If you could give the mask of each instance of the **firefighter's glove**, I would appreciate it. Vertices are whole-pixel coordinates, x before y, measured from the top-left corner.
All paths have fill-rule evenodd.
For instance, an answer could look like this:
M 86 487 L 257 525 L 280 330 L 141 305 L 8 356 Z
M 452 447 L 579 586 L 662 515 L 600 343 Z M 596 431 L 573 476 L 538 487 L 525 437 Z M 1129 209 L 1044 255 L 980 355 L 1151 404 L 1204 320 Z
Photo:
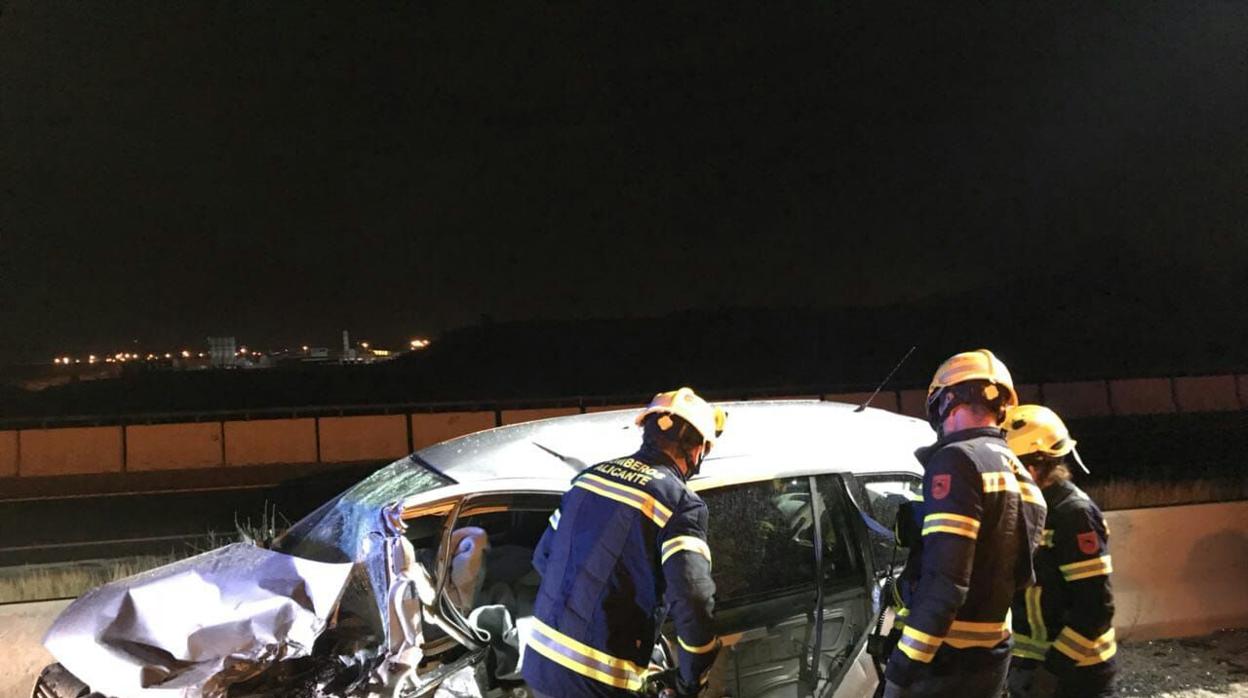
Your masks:
M 678 680 L 678 671 L 674 667 L 665 670 L 653 671 L 645 676 L 642 695 L 649 696 L 674 696 Z
M 1058 677 L 1050 671 L 1044 666 L 1040 664 L 1033 673 L 1031 683 L 1027 694 L 1028 698 L 1052 698 L 1056 695 L 1058 686 Z
M 908 691 L 904 688 L 890 680 L 886 680 L 884 690 L 882 694 L 883 698 L 904 698 L 908 695 Z

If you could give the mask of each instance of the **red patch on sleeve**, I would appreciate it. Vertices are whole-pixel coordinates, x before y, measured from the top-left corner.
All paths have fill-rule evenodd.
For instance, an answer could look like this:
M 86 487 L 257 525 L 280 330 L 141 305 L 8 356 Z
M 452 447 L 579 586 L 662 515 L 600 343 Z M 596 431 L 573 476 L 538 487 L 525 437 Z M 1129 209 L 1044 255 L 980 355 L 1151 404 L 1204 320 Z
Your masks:
M 1080 552 L 1086 555 L 1092 555 L 1099 551 L 1100 545 L 1096 531 L 1088 531 L 1077 535 L 1077 542 Z
M 941 500 L 947 497 L 950 489 L 951 475 L 947 474 L 937 474 L 932 477 L 931 492 L 933 498 L 937 500 Z

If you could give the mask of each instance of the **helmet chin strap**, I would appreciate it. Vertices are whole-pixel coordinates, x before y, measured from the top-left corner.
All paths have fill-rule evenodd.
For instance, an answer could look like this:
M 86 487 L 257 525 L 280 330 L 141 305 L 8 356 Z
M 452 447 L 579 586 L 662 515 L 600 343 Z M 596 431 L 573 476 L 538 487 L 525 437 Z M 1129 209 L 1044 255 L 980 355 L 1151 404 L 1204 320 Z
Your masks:
M 929 410 L 929 423 L 938 436 L 944 437 L 944 422 L 955 406 L 955 399 L 948 389 L 944 389 L 936 398 L 936 410 Z
M 704 446 L 696 462 L 693 461 L 689 448 L 684 446 L 684 437 L 686 430 L 691 427 L 687 424 L 683 424 L 680 432 L 677 436 L 677 443 L 682 445 L 679 446 L 680 453 L 686 469 L 683 475 L 683 479 L 687 481 L 698 474 L 707 454 Z

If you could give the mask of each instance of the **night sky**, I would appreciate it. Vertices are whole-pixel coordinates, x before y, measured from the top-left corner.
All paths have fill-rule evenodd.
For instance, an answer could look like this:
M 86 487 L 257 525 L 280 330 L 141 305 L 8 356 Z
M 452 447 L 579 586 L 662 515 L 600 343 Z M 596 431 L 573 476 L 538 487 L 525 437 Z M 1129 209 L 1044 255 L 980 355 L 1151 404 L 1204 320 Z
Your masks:
M 1228 1 L 990 4 L 791 3 L 677 5 L 659 10 L 598 3 L 263 3 L 94 3 L 0 0 L 0 363 L 122 347 L 136 339 L 150 349 L 194 344 L 211 334 L 232 334 L 253 345 L 334 344 L 341 328 L 384 343 L 491 319 L 651 316 L 686 307 L 880 305 L 1075 269 L 1094 274 L 1121 251 L 1144 273 L 1197 270 L 1169 283 L 1248 279 L 1248 2 Z

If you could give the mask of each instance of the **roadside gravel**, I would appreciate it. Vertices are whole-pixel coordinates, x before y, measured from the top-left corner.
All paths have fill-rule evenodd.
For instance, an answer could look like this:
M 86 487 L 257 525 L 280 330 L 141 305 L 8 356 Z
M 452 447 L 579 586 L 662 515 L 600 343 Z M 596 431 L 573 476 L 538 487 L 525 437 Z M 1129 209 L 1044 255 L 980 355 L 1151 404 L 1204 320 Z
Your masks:
M 1248 696 L 1248 630 L 1229 630 L 1198 638 L 1123 643 L 1118 654 L 1119 670 L 1118 691 L 1120 695 L 1177 698 L 1210 698 L 1216 696 Z

